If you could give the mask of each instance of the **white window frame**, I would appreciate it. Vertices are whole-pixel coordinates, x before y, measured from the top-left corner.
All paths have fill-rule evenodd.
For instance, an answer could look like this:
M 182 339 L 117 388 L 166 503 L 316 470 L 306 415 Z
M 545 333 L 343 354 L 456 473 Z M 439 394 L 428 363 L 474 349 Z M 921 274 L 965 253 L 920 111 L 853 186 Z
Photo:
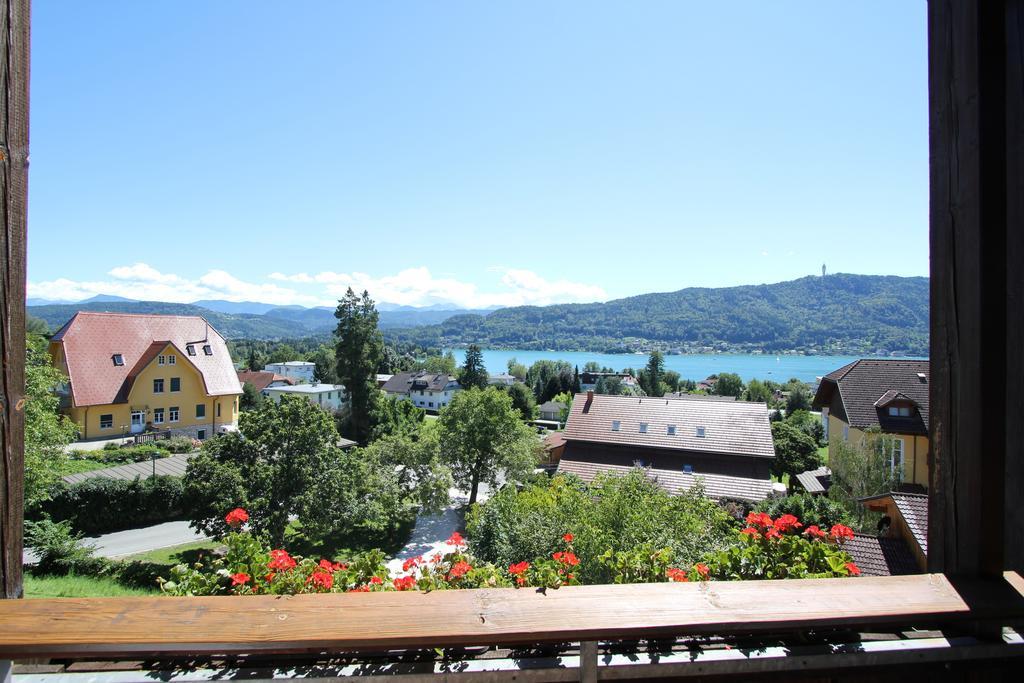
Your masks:
M 163 355 L 158 355 L 157 361 L 158 365 L 162 366 L 165 365 L 165 356 Z
M 180 421 L 180 407 L 175 406 L 168 408 L 168 422 L 175 423 Z
M 113 429 L 113 414 L 109 414 L 107 415 L 101 414 L 99 420 L 100 430 Z M 104 418 L 109 417 L 109 423 L 104 427 Z
M 165 392 L 165 380 L 162 378 L 153 378 L 153 394 L 161 394 Z M 159 389 L 156 388 L 159 386 Z
M 167 357 L 167 364 L 170 365 L 175 365 L 176 363 L 176 355 L 170 353 Z
M 153 424 L 164 424 L 164 408 L 155 408 L 153 415 Z

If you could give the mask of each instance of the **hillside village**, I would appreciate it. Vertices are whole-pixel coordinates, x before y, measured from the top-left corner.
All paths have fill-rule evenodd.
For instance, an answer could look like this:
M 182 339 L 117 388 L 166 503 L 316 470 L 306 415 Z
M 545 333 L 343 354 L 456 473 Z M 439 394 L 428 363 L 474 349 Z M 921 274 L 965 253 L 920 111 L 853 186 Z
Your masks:
M 231 509 L 245 510 L 246 527 L 264 541 L 300 554 L 344 547 L 374 557 L 381 586 L 411 586 L 424 579 L 423 558 L 428 554 L 469 564 L 499 580 L 527 580 L 516 563 L 565 551 L 554 526 L 576 540 L 568 550 L 629 555 L 663 543 L 670 567 L 660 569 L 660 581 L 706 566 L 726 577 L 729 552 L 738 551 L 736 532 L 759 536 L 759 518 L 792 520 L 788 529 L 841 530 L 834 549 L 847 559 L 828 572 L 844 575 L 893 575 L 925 571 L 928 461 L 928 361 L 862 359 L 824 375 L 816 385 L 750 380 L 726 372 L 694 382 L 665 371 L 659 351 L 639 370 L 540 361 L 529 368 L 510 360 L 507 368 L 484 368 L 479 348 L 471 345 L 459 368 L 450 355 L 411 359 L 391 353 L 381 341 L 372 304 L 351 294 L 340 304 L 333 356 L 231 356 L 231 346 L 203 316 L 78 312 L 49 338 L 46 359 L 59 378 L 54 407 L 71 426 L 60 475 L 35 494 L 29 509 L 30 538 L 43 540 L 55 524 L 71 539 L 89 533 L 101 542 L 165 524 L 174 559 L 186 560 L 196 547 L 217 553 L 220 535 L 238 526 L 223 516 Z M 507 530 L 542 494 L 559 500 L 571 491 L 629 495 L 636 516 L 667 506 L 678 512 L 630 542 L 621 536 L 630 516 L 593 527 L 600 515 L 564 501 L 532 510 L 544 526 Z M 173 591 L 197 571 L 188 564 L 154 565 L 143 589 Z M 124 562 L 114 548 L 109 559 L 86 553 L 64 570 L 117 576 Z M 616 581 L 614 570 L 595 565 L 574 574 L 572 581 Z M 32 572 L 55 571 L 47 548 L 34 548 L 26 557 Z M 239 586 L 215 581 L 205 591 L 239 592 Z M 310 499 L 339 501 L 313 509 Z M 353 562 L 357 554 L 328 559 Z

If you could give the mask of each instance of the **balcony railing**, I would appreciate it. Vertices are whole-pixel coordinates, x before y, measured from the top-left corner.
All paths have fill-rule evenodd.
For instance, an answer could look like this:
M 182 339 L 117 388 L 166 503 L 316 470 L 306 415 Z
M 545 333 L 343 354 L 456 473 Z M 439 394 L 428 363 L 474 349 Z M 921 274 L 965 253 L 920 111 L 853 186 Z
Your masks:
M 955 582 L 943 575 L 746 582 L 716 582 L 565 587 L 558 590 L 500 589 L 281 596 L 108 598 L 0 601 L 0 658 L 97 659 L 266 656 L 344 655 L 350 663 L 363 655 L 478 646 L 532 648 L 579 642 L 578 654 L 562 654 L 527 668 L 550 668 L 549 677 L 620 678 L 660 676 L 668 663 L 676 673 L 765 671 L 769 659 L 779 669 L 806 669 L 815 656 L 819 667 L 837 668 L 843 656 L 864 663 L 869 652 L 874 662 L 949 661 L 973 657 L 998 658 L 1024 656 L 1024 644 L 1016 634 L 1003 634 L 1002 627 L 1024 622 L 1024 578 L 1008 573 L 1003 580 Z M 681 636 L 724 637 L 778 637 L 878 629 L 953 629 L 990 634 L 989 639 L 951 639 L 940 633 L 893 646 L 882 643 L 817 648 L 813 653 L 778 645 L 749 652 L 720 647 L 714 655 L 688 650 L 656 656 L 641 651 L 599 654 L 600 641 L 673 639 Z M 522 680 L 523 662 L 507 660 L 461 665 L 460 671 L 504 671 L 511 678 Z

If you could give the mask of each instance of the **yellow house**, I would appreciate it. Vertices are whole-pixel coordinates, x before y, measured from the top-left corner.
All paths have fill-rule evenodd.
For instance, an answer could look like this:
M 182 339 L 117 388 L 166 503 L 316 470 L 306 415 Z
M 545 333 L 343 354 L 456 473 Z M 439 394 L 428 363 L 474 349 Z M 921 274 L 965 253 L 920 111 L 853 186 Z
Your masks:
M 853 362 L 823 377 L 813 402 L 814 407 L 821 410 L 825 434 L 829 442 L 830 457 L 838 442 L 864 443 L 869 429 L 876 428 L 894 439 L 891 466 L 900 476 L 900 483 L 918 485 L 928 490 L 929 364 L 928 360 L 878 359 L 862 359 Z
M 77 425 L 82 439 L 114 438 L 154 430 L 201 439 L 236 428 L 241 387 L 224 340 L 206 320 L 197 316 L 145 315 L 110 313 L 79 312 L 53 336 L 50 346 L 51 361 L 69 377 L 68 385 L 62 389 L 62 406 Z

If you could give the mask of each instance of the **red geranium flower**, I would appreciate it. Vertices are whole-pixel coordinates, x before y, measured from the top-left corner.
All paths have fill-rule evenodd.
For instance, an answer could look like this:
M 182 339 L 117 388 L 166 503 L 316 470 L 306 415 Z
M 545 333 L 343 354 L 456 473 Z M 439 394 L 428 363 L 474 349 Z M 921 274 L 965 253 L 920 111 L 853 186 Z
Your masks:
M 458 547 L 465 546 L 466 542 L 459 532 L 455 531 L 447 540 L 447 544 Z
M 835 540 L 840 543 L 848 539 L 852 539 L 854 535 L 852 529 L 841 524 L 835 524 L 830 531 L 830 536 Z
M 828 534 L 820 529 L 817 525 L 810 525 L 804 530 L 803 535 L 813 538 L 818 538 L 818 539 L 827 537 Z
M 416 557 L 410 558 L 404 561 L 402 566 L 402 570 L 407 572 L 412 569 L 416 567 L 420 564 L 422 560 L 422 556 L 418 556 Z
M 698 573 L 702 579 L 707 579 L 709 575 L 709 569 L 706 564 L 701 563 L 697 563 L 694 568 Z
M 347 592 L 351 593 L 360 592 L 370 592 L 370 588 L 369 585 L 364 584 L 348 590 Z
M 396 591 L 402 591 L 414 589 L 416 585 L 416 580 L 412 575 L 393 579 L 393 585 Z
M 768 539 L 776 539 L 781 538 L 781 534 L 778 529 L 773 526 L 765 532 L 764 537 Z
M 271 560 L 267 566 L 271 569 L 280 571 L 283 570 L 287 570 L 296 567 L 296 562 L 285 549 L 271 550 Z
M 750 512 L 746 519 L 748 526 L 766 528 L 773 527 L 774 523 L 772 519 L 768 514 L 761 512 Z
M 249 574 L 239 572 L 231 575 L 232 583 L 233 587 L 234 586 L 240 585 L 248 583 L 251 579 Z
M 799 529 L 802 525 L 794 515 L 790 514 L 784 514 L 774 521 L 774 528 L 781 532 L 787 532 L 792 530 Z
M 468 563 L 464 561 L 459 561 L 453 565 L 449 573 L 450 578 L 459 578 L 463 576 L 471 570 L 472 566 Z
M 688 582 L 687 574 L 683 569 L 671 567 L 666 570 L 666 575 L 670 581 L 677 582 Z
M 520 575 L 524 573 L 528 570 L 530 566 L 529 562 L 523 561 L 522 562 L 516 563 L 510 565 L 508 570 L 510 574 L 515 575 Z
M 225 517 L 226 523 L 233 528 L 237 528 L 249 520 L 249 514 L 242 508 L 235 508 L 228 513 Z
M 272 582 L 276 575 L 276 574 L 272 572 L 265 575 L 265 580 L 268 584 Z
M 861 571 L 854 562 L 848 562 L 845 566 L 850 575 L 857 576 L 861 575 Z
M 333 575 L 324 571 L 316 570 L 308 577 L 306 583 L 311 584 L 316 588 L 330 591 L 333 585 Z
M 760 535 L 758 530 L 751 526 L 745 528 L 739 533 L 756 537 Z
M 571 533 L 567 533 L 563 535 L 563 540 L 567 543 L 571 543 L 574 539 L 574 535 Z
M 379 585 L 383 583 L 382 579 L 378 576 L 374 576 L 370 578 L 370 583 L 377 585 Z
M 570 566 L 575 566 L 579 564 L 579 560 L 575 554 L 571 552 L 555 552 L 552 556 L 556 561 Z
M 329 573 L 340 571 L 347 569 L 347 565 L 340 563 L 334 563 L 326 559 L 321 559 L 318 565 L 319 568 Z
M 431 557 L 431 563 L 436 564 L 441 562 L 443 558 L 441 553 L 437 553 Z

